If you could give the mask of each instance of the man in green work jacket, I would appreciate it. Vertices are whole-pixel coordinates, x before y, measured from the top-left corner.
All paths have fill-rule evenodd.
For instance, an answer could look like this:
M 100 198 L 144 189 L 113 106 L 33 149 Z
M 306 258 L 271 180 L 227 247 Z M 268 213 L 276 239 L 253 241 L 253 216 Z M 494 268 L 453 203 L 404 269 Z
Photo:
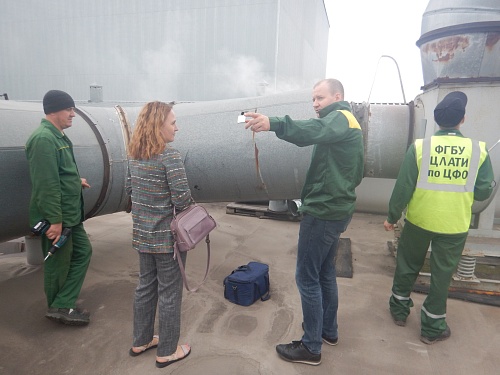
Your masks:
M 45 117 L 26 143 L 26 152 L 31 176 L 32 190 L 29 212 L 31 226 L 42 220 L 47 220 L 51 225 L 42 236 L 42 250 L 46 257 L 50 247 L 58 241 L 64 228 L 71 228 L 71 234 L 65 244 L 52 256 L 48 257 L 44 264 L 44 287 L 48 305 L 47 318 L 69 325 L 85 325 L 89 323 L 90 312 L 76 307 L 76 302 L 80 293 L 90 261 L 92 250 L 90 242 L 83 226 L 84 212 L 82 189 L 91 187 L 84 178 L 80 178 L 74 156 L 72 143 L 63 131 L 72 126 L 72 121 L 75 116 L 74 108 L 75 104 L 70 95 L 65 92 L 57 90 L 50 90 L 44 96 L 43 105 Z
M 325 79 L 314 84 L 312 96 L 313 106 L 318 118 L 305 120 L 292 120 L 289 116 L 281 117 L 269 117 L 256 113 L 244 113 L 251 118 L 245 126 L 255 132 L 266 131 L 273 131 L 278 138 L 302 147 L 314 145 L 310 164 L 301 194 L 302 205 L 299 210 L 303 215 L 300 225 L 295 278 L 302 304 L 304 334 L 300 341 L 277 345 L 276 350 L 279 356 L 284 360 L 312 365 L 320 365 L 322 343 L 329 345 L 337 345 L 338 341 L 337 313 L 338 309 L 338 291 L 334 259 L 336 255 L 340 236 L 347 228 L 354 212 L 356 197 L 355 189 L 360 183 L 363 177 L 364 159 L 364 149 L 362 131 L 358 122 L 351 112 L 350 104 L 344 100 L 344 88 L 340 81 L 333 79 Z
M 394 323 L 399 326 L 405 326 L 413 302 L 410 296 L 413 286 L 424 263 L 429 246 L 431 245 L 430 261 L 431 273 L 430 289 L 421 309 L 421 341 L 429 344 L 448 339 L 452 333 L 446 322 L 446 304 L 450 282 L 461 257 L 465 244 L 471 219 L 471 208 L 474 200 L 483 201 L 491 196 L 494 177 L 490 159 L 484 142 L 479 142 L 463 136 L 458 128 L 464 123 L 467 97 L 463 92 L 456 91 L 447 94 L 434 110 L 434 118 L 440 129 L 430 138 L 416 140 L 407 152 L 399 173 L 389 204 L 389 214 L 384 224 L 385 230 L 393 230 L 404 209 L 407 208 L 405 224 L 398 244 L 396 266 L 389 306 Z

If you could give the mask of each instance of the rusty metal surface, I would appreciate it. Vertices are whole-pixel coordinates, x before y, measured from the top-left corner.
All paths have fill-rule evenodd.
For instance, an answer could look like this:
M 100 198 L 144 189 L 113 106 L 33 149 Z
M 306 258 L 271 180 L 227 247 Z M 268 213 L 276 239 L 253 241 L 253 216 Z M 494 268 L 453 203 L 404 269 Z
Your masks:
M 417 43 L 420 48 L 423 74 L 424 78 L 424 87 L 430 87 L 438 81 L 443 82 L 450 80 L 469 80 L 469 82 L 495 80 L 500 76 L 500 42 L 500 2 L 495 0 L 431 0 L 423 14 L 421 36 Z
M 435 60 L 439 62 L 446 62 L 451 61 L 454 57 L 456 51 L 464 50 L 469 47 L 470 43 L 468 36 L 451 36 L 453 37 L 442 38 L 435 42 L 430 42 L 426 44 L 420 49 L 423 54 L 435 54 Z
M 485 81 L 489 81 L 497 79 L 500 75 L 500 65 L 497 63 L 500 58 L 500 43 L 492 43 L 500 34 L 477 33 L 449 36 L 435 39 L 421 45 L 421 57 L 423 69 L 424 80 L 424 84 L 427 85 L 439 79 L 446 80 L 456 79 L 474 81 L 478 79 Z

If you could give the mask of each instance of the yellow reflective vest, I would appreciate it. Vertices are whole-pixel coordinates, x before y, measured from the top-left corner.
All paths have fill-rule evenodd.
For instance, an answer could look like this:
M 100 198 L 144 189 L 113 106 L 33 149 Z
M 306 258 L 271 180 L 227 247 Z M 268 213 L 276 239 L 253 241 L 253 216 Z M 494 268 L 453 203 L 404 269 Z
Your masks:
M 486 143 L 453 135 L 447 136 L 433 136 L 429 138 L 416 140 L 415 145 L 416 160 L 419 172 L 417 183 L 414 193 L 408 205 L 407 218 L 411 223 L 429 231 L 446 234 L 465 233 L 469 229 L 471 217 L 471 209 L 474 198 L 474 188 L 478 170 L 487 157 Z

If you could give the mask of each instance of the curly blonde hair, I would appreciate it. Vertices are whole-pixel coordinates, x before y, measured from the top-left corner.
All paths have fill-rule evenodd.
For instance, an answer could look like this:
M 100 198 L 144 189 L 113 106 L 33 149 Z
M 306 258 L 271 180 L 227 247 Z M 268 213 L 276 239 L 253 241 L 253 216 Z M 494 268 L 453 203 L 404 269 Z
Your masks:
M 165 150 L 166 144 L 161 135 L 160 129 L 172 109 L 173 104 L 155 101 L 146 104 L 141 110 L 137 118 L 132 137 L 128 146 L 128 155 L 132 158 L 138 160 L 147 160 L 156 155 L 160 154 Z

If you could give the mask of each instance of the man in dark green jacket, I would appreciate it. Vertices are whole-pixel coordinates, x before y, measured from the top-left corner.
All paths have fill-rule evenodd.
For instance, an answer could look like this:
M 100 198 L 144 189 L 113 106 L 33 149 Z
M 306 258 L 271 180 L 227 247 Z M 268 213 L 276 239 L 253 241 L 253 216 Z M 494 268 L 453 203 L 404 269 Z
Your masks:
M 76 307 L 76 302 L 82 287 L 90 261 L 92 250 L 91 245 L 82 223 L 84 219 L 84 209 L 82 189 L 90 187 L 86 180 L 80 177 L 73 153 L 73 146 L 68 137 L 64 134 L 64 130 L 72 126 L 72 121 L 75 116 L 74 108 L 75 103 L 69 94 L 58 90 L 51 90 L 43 97 L 43 105 L 46 116 L 30 137 L 26 144 L 26 153 L 29 164 L 32 187 L 32 192 L 29 210 L 31 227 L 41 220 L 47 220 L 51 225 L 42 236 L 42 250 L 46 257 L 50 247 L 58 241 L 64 228 L 71 228 L 71 234 L 65 244 L 44 263 L 44 287 L 48 305 L 47 318 L 69 325 L 85 325 L 89 323 L 89 312 Z
M 317 114 L 318 119 L 300 120 L 292 120 L 288 115 L 282 118 L 265 116 L 257 113 L 244 113 L 251 118 L 245 126 L 256 132 L 273 130 L 277 137 L 300 147 L 314 145 L 311 161 L 301 195 L 302 204 L 299 211 L 303 214 L 300 226 L 296 272 L 296 281 L 300 294 L 302 303 L 304 335 L 300 341 L 294 341 L 290 344 L 277 345 L 276 349 L 280 357 L 288 361 L 317 365 L 321 363 L 321 342 L 335 346 L 338 342 L 337 312 L 338 308 L 338 292 L 334 259 L 336 255 L 340 234 L 346 230 L 354 211 L 356 198 L 355 189 L 362 181 L 364 162 L 364 149 L 362 132 L 359 124 L 351 112 L 348 102 L 344 101 L 344 90 L 340 81 L 333 79 L 326 79 L 316 83 L 313 89 L 313 107 Z

